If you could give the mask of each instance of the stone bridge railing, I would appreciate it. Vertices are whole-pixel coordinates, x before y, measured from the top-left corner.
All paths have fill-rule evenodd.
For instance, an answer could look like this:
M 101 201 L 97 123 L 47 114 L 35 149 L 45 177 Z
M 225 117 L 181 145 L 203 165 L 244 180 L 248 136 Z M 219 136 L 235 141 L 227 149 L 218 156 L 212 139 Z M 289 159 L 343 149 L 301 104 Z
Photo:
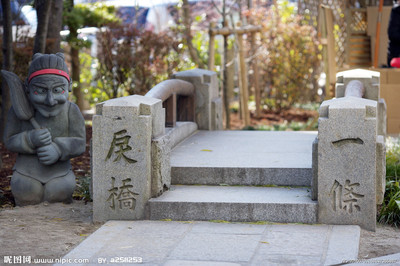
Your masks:
M 164 190 L 168 189 L 171 183 L 170 168 L 170 150 L 183 139 L 198 129 L 205 130 L 215 130 L 222 129 L 222 105 L 219 93 L 216 73 L 207 70 L 195 69 L 174 74 L 173 80 L 163 82 L 154 87 L 146 96 L 135 95 L 114 99 L 98 104 L 93 119 L 92 148 L 93 221 L 103 221 L 115 219 L 145 219 L 145 205 L 150 198 L 162 194 Z
M 376 205 L 382 203 L 385 189 L 385 148 L 384 137 L 386 133 L 386 106 L 384 100 L 379 98 L 379 72 L 358 69 L 338 73 L 336 85 L 336 99 L 325 101 L 321 104 L 319 112 L 320 116 L 318 136 L 313 144 L 313 176 L 312 195 L 313 199 L 318 201 L 318 222 L 330 224 L 356 224 L 368 230 L 375 231 L 376 223 Z
M 149 91 L 145 96 L 154 98 L 159 99 L 163 101 L 163 106 L 166 111 L 166 127 L 175 127 L 177 119 L 180 121 L 195 121 L 195 102 L 194 98 L 195 94 L 195 89 L 193 84 L 189 82 L 183 80 L 177 79 L 169 79 L 171 80 L 166 80 L 158 84 Z M 179 117 L 176 116 L 179 114 Z

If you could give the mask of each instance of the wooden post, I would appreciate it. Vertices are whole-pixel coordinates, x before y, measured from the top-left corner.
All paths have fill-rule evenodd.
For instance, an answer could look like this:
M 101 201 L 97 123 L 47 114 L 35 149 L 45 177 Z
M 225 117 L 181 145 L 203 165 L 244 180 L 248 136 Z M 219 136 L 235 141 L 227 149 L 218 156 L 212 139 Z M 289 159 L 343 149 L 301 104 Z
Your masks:
M 212 32 L 212 29 L 215 28 L 215 24 L 213 21 L 211 24 L 210 22 L 209 37 L 209 55 L 208 66 L 208 70 L 214 71 L 215 59 L 215 51 L 214 46 L 215 40 L 215 36 Z
M 163 108 L 167 109 L 166 110 L 166 127 L 175 127 L 177 118 L 177 96 L 174 92 L 168 99 L 163 102 Z
M 228 85 L 227 77 L 228 79 L 227 67 L 226 65 L 228 61 L 228 35 L 223 35 L 223 48 L 224 46 L 223 53 L 224 53 L 223 60 L 223 92 L 223 99 L 225 118 L 226 124 L 225 122 L 226 129 L 230 129 L 230 100 L 228 96 L 228 88 L 227 83 Z M 227 21 L 224 21 L 224 28 L 227 27 Z
M 248 88 L 247 71 L 245 59 L 244 54 L 243 35 L 242 32 L 237 34 L 238 39 L 239 53 L 240 75 L 241 81 L 241 85 L 240 89 L 241 95 L 240 94 L 243 111 L 243 115 L 245 127 L 250 125 L 250 115 L 248 107 Z M 237 26 L 239 28 L 241 27 L 241 23 L 239 22 L 238 21 Z
M 261 115 L 261 93 L 259 85 L 259 79 L 258 60 L 256 54 L 256 32 L 252 32 L 251 35 L 251 46 L 253 59 L 252 60 L 254 76 L 254 80 L 255 98 L 256 112 L 256 116 L 258 119 Z
M 376 30 L 376 38 L 375 47 L 374 59 L 373 64 L 374 68 L 378 68 L 379 52 L 380 33 L 381 27 L 382 14 L 383 2 L 385 1 L 381 0 L 379 2 L 378 14 L 378 18 Z
M 231 102 L 233 98 L 234 92 L 235 80 L 234 82 L 235 74 L 235 62 L 234 64 L 235 53 L 233 48 L 227 50 L 227 64 L 230 64 L 225 67 L 227 67 L 226 71 L 227 77 L 227 85 L 226 83 L 227 89 L 227 95 L 229 103 Z
M 325 49 L 323 50 L 324 62 L 325 62 L 324 67 L 326 75 L 326 86 L 325 91 L 326 95 L 325 99 L 330 99 L 334 97 L 334 90 L 333 90 L 336 79 L 336 72 L 335 49 L 335 42 L 333 34 L 333 13 L 331 9 L 323 5 L 320 5 L 320 9 L 321 37 L 322 44 L 323 44 Z
M 215 51 L 211 50 L 211 42 L 215 41 L 215 35 L 223 35 L 224 41 L 224 54 L 223 58 L 224 62 L 222 66 L 223 89 L 223 93 L 226 127 L 229 130 L 230 126 L 229 94 L 227 90 L 228 84 L 228 72 L 226 64 L 230 61 L 229 60 L 227 55 L 228 51 L 228 35 L 234 34 L 240 39 L 242 53 L 241 59 L 238 61 L 242 61 L 243 66 L 241 68 L 244 74 L 240 75 L 239 82 L 241 84 L 243 83 L 246 89 L 245 90 L 240 86 L 242 92 L 239 94 L 247 97 L 244 103 L 241 98 L 241 105 L 245 105 L 243 111 L 248 114 L 244 116 L 245 118 L 245 124 L 250 125 L 250 116 L 248 108 L 248 97 L 247 72 L 244 59 L 243 41 L 242 34 L 248 34 L 254 32 L 261 32 L 261 26 L 254 26 L 248 25 L 242 28 L 240 23 L 237 29 L 232 29 L 228 27 L 228 24 L 225 20 L 223 28 L 216 28 L 210 25 L 209 34 L 210 38 L 209 57 L 209 63 L 208 67 L 211 71 L 214 64 L 214 55 L 213 57 Z M 241 76 L 245 77 L 244 83 L 242 80 Z
M 194 95 L 189 96 L 179 95 L 177 98 L 177 104 L 176 108 L 177 116 L 177 121 L 195 121 L 195 106 Z

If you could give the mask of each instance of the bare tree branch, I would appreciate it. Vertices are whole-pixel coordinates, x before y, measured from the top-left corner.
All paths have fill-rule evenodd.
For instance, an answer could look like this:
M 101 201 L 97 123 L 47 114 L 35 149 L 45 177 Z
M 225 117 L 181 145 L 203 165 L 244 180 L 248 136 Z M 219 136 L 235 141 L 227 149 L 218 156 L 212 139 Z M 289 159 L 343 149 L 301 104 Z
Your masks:
M 222 15 L 223 15 L 223 13 L 218 7 L 215 3 L 214 0 L 211 1 L 214 7 L 218 12 L 219 13 Z
M 205 63 L 199 57 L 197 49 L 193 46 L 192 41 L 193 38 L 191 34 L 191 30 L 190 13 L 188 0 L 183 0 L 183 8 L 182 6 L 183 14 L 183 20 L 184 26 L 185 28 L 184 33 L 186 37 L 187 44 L 191 58 L 199 67 L 200 68 L 206 69 L 207 68 Z

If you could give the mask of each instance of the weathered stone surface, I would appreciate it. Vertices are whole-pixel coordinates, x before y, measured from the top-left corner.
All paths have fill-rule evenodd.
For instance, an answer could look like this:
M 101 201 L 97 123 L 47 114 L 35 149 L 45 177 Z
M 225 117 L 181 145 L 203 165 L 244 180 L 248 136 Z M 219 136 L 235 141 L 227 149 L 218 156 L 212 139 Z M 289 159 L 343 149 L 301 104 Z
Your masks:
M 238 185 L 267 185 L 298 186 L 310 186 L 312 177 L 311 160 L 311 145 L 318 132 L 284 132 L 262 131 L 198 131 L 175 147 L 171 154 L 171 175 L 173 184 L 194 184 L 217 185 L 221 184 Z
M 171 175 L 170 156 L 171 148 L 169 144 L 170 140 L 168 134 L 163 136 L 152 140 L 151 154 L 152 172 L 151 177 L 152 175 L 152 191 L 151 196 L 156 197 L 162 194 L 165 190 L 169 189 L 171 182 Z
M 337 74 L 336 97 L 342 97 L 347 93 L 348 89 L 347 87 L 354 83 L 356 87 L 360 82 L 365 88 L 365 94 L 358 96 L 377 101 L 377 133 L 376 150 L 376 195 L 377 205 L 382 203 L 385 187 L 385 150 L 384 137 L 386 136 L 387 130 L 386 126 L 387 124 L 386 103 L 384 99 L 379 99 L 379 89 L 380 73 L 377 72 L 359 69 L 345 71 Z
M 151 185 L 152 165 L 151 160 L 152 136 L 161 134 L 160 126 L 154 126 L 155 123 L 164 123 L 162 116 L 162 104 L 160 100 L 143 96 L 136 95 L 105 101 L 97 107 L 97 114 L 93 118 L 93 146 L 92 150 L 93 176 L 93 221 L 104 221 L 114 219 L 143 219 L 145 214 L 145 205 L 151 195 Z M 153 155 L 159 159 L 161 154 L 167 151 L 161 148 Z M 160 165 L 161 169 L 165 169 L 166 165 Z M 163 179 L 162 174 L 157 178 Z
M 175 127 L 171 128 L 166 128 L 166 135 L 168 135 L 170 139 L 169 142 L 171 149 L 175 147 L 178 144 L 197 131 L 198 127 L 196 123 L 194 122 L 187 121 L 185 122 L 177 122 Z
M 181 79 L 192 83 L 195 87 L 195 98 L 196 108 L 195 106 L 196 122 L 200 130 L 213 130 L 222 129 L 222 106 L 220 102 L 218 102 L 219 95 L 218 84 L 217 76 L 215 72 L 201 69 L 195 69 L 176 73 L 173 78 Z
M 352 97 L 344 97 L 323 102 L 320 108 L 319 130 L 318 137 L 318 202 L 319 206 L 318 219 L 319 223 L 336 224 L 357 224 L 368 230 L 375 230 L 376 222 L 376 130 L 377 102 L 365 99 Z
M 379 205 L 383 203 L 384 196 L 386 185 L 386 153 L 385 140 L 383 136 L 377 136 L 376 147 L 376 157 L 377 155 L 376 164 L 376 203 Z
M 311 190 L 311 196 L 312 200 L 318 200 L 318 137 L 316 137 L 312 145 L 312 171 Z
M 359 246 L 355 243 L 359 243 L 361 231 L 359 227 L 352 226 L 332 226 L 331 229 L 328 250 L 327 248 L 326 255 L 326 259 L 324 265 L 334 265 L 341 264 L 345 261 L 341 258 L 352 257 L 354 258 L 358 256 Z
M 221 98 L 217 98 L 212 101 L 211 110 L 211 128 L 214 130 L 223 130 L 223 116 L 222 118 L 223 111 L 222 100 Z
M 89 263 L 84 265 L 98 265 L 100 258 L 102 263 L 116 265 L 110 260 L 120 257 L 124 258 L 139 257 L 144 265 L 183 265 L 205 266 L 212 265 L 221 266 L 244 265 L 335 265 L 340 264 L 345 260 L 352 260 L 357 259 L 360 234 L 360 226 L 281 224 L 256 224 L 200 222 L 196 221 L 185 222 L 159 221 L 109 221 L 65 256 L 64 260 L 83 259 L 89 259 Z M 399 255 L 389 259 L 399 259 Z M 131 265 L 126 263 L 120 265 Z
M 311 223 L 316 223 L 317 219 L 317 203 L 311 200 L 309 190 L 304 188 L 271 187 L 203 186 L 171 186 L 171 190 L 164 193 L 160 197 L 151 199 L 148 204 L 149 210 L 149 219 L 153 220 L 168 219 L 176 220 L 180 221 L 185 220 L 218 220 L 248 222 L 261 221 L 286 222 Z
M 165 110 L 162 106 L 162 102 L 157 99 L 149 97 L 145 97 L 138 95 L 133 95 L 131 96 L 112 99 L 96 105 L 96 115 L 102 115 L 104 108 L 115 113 L 115 117 L 124 117 L 124 107 L 130 107 L 135 106 L 136 111 L 133 112 L 133 114 L 138 115 L 150 115 L 152 119 L 152 123 L 151 125 L 152 129 L 151 133 L 153 138 L 164 135 L 165 133 Z M 156 105 L 155 102 L 159 102 Z
M 379 99 L 380 93 L 380 74 L 379 72 L 361 69 L 355 69 L 337 73 L 336 88 L 336 98 L 339 98 L 347 96 L 356 96 L 349 94 L 348 90 L 346 95 L 347 86 L 352 84 L 357 87 L 357 83 L 361 83 L 363 87 L 363 95 L 357 95 L 360 97 L 367 99 L 378 101 L 377 130 L 377 134 L 386 137 L 387 128 L 387 122 L 386 115 L 387 111 L 386 104 L 384 99 Z
M 387 106 L 385 100 L 386 99 L 379 99 L 378 104 L 378 126 L 377 124 L 378 129 L 376 130 L 378 130 L 377 134 L 382 136 L 385 137 L 387 136 Z
M 311 183 L 312 173 L 312 168 L 296 168 L 276 167 L 278 168 L 261 167 L 257 168 L 253 167 L 230 167 L 221 165 L 221 167 L 213 166 L 202 166 L 198 167 L 184 166 L 173 166 L 171 170 L 172 184 L 181 185 L 196 185 L 200 184 L 205 185 L 218 185 L 222 184 L 227 185 L 269 186 L 305 186 L 309 187 Z

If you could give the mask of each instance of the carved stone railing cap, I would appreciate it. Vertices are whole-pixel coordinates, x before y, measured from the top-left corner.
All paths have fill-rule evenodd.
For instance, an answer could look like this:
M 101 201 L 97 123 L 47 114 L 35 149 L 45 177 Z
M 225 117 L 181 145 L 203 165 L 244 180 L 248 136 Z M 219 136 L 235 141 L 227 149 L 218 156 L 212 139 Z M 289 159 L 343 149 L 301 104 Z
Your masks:
M 349 97 L 338 98 L 330 100 L 324 101 L 321 105 L 319 111 L 320 117 L 328 118 L 333 114 L 340 116 L 340 112 L 344 110 L 354 110 L 353 114 L 355 115 L 359 112 L 355 111 L 362 109 L 367 111 L 365 112 L 363 111 L 366 117 L 376 117 L 377 113 L 377 102 L 373 100 L 349 96 Z
M 339 72 L 336 75 L 337 83 L 343 83 L 345 78 L 355 78 L 353 79 L 360 78 L 369 78 L 373 79 L 374 82 L 378 82 L 380 77 L 380 72 L 362 69 L 353 69 L 351 70 L 350 70 Z

